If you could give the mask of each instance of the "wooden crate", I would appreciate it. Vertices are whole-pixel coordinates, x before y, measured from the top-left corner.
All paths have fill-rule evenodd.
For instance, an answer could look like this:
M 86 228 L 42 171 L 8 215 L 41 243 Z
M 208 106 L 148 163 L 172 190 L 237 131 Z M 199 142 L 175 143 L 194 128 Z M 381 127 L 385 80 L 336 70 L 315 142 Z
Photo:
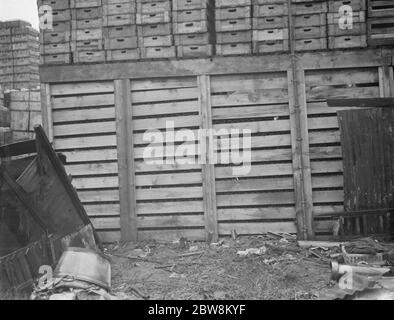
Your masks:
M 42 44 L 40 47 L 40 51 L 41 55 L 52 55 L 60 53 L 70 53 L 71 48 L 70 47 L 70 43 L 68 42 L 64 43 L 58 43 Z
M 287 16 L 288 14 L 288 8 L 287 3 L 274 3 L 272 4 L 268 4 L 254 5 L 253 8 L 253 17 L 257 18 L 260 17 L 266 17 L 283 16 Z
M 167 12 L 171 11 L 171 3 L 169 0 L 165 0 L 163 1 L 152 1 L 144 3 L 139 2 L 137 3 L 136 12 L 139 14 L 147 14 L 160 13 Z
M 211 31 L 209 29 L 210 26 L 206 20 L 201 20 L 203 21 L 196 21 L 177 23 L 173 23 L 173 33 L 176 34 L 199 33 Z
M 275 29 L 257 30 L 253 30 L 253 34 L 252 38 L 253 42 L 269 41 L 280 40 L 288 40 L 289 38 L 289 31 L 286 27 L 286 29 Z
M 368 17 L 390 17 L 394 16 L 394 2 L 390 0 L 368 0 Z
M 183 58 L 202 57 L 212 56 L 213 54 L 213 46 L 210 44 L 203 44 L 201 45 L 197 45 L 181 46 L 177 46 L 177 57 Z
M 253 29 L 261 30 L 266 29 L 287 28 L 288 28 L 288 16 L 273 16 L 271 17 L 261 17 L 253 18 L 252 21 L 252 25 Z
M 104 25 L 105 27 L 117 26 L 132 25 L 136 23 L 136 18 L 135 14 L 129 13 L 124 13 L 126 14 L 108 15 L 103 17 Z
M 103 18 L 99 18 L 95 19 L 91 19 L 73 20 L 71 21 L 72 29 L 74 30 L 81 29 L 95 29 L 102 28 L 104 24 L 103 22 Z
M 138 60 L 140 57 L 140 49 L 119 49 L 115 50 L 106 50 L 106 61 L 112 61 L 131 60 Z
M 73 20 L 98 19 L 103 17 L 103 10 L 101 6 L 99 7 L 93 7 L 83 8 L 73 9 L 71 10 L 72 14 L 71 15 Z
M 65 53 L 67 54 L 61 54 L 45 55 L 41 55 L 40 58 L 40 63 L 43 64 L 68 64 L 72 62 L 70 53 Z
M 121 49 L 130 49 L 137 48 L 138 46 L 138 41 L 137 37 L 133 36 L 135 37 L 125 37 L 115 38 L 105 39 L 104 47 L 106 50 Z
M 306 1 L 294 3 L 292 5 L 292 14 L 299 15 L 310 14 L 317 13 L 322 14 L 320 13 L 325 13 L 329 10 L 328 9 L 327 1 L 323 0 L 325 1 L 316 1 L 312 2 L 310 1 Z
M 224 32 L 220 32 L 216 33 L 216 43 L 220 44 L 233 43 L 241 43 L 245 42 L 248 43 L 252 42 L 252 31 L 250 30 L 248 31 L 242 31 Z
M 214 43 L 214 34 L 209 32 L 208 32 L 203 33 L 185 34 L 174 35 L 174 41 L 175 45 L 180 46 L 196 45 L 200 45 Z
M 71 35 L 70 31 L 57 31 L 51 32 L 43 31 L 40 36 L 40 42 L 41 44 L 52 43 L 60 43 L 67 42 L 71 40 Z
M 81 63 L 100 62 L 104 62 L 105 60 L 105 52 L 106 51 L 103 50 L 99 51 L 81 51 L 75 52 L 73 56 L 75 64 L 76 63 Z
M 164 35 L 160 36 L 154 36 L 142 37 L 138 37 L 138 46 L 141 47 L 155 47 L 168 46 L 172 46 L 174 43 L 173 36 L 171 35 Z
M 251 18 L 241 18 L 243 19 L 223 20 L 216 20 L 215 22 L 216 32 L 236 31 L 247 30 L 251 30 L 252 27 L 251 22 Z
M 229 55 L 237 55 L 250 54 L 252 53 L 251 44 L 252 43 L 234 43 L 232 44 L 216 44 L 216 55 L 220 55 L 224 56 Z
M 100 28 L 96 28 L 98 29 L 89 29 L 77 30 L 73 30 L 71 37 L 71 40 L 74 41 L 80 41 L 91 40 L 102 39 L 102 29 Z
M 5 58 L 12 58 L 12 59 L 16 58 L 35 57 L 39 56 L 39 51 L 37 50 L 25 49 L 23 50 L 17 50 L 0 52 L 0 58 L 4 59 Z
M 42 6 L 49 6 L 53 9 L 55 10 L 59 10 L 70 9 L 71 7 L 69 1 L 59 0 L 37 0 L 37 4 L 38 8 Z
M 332 1 L 328 1 L 328 12 L 333 13 L 339 13 L 339 10 L 344 6 L 350 6 L 352 10 L 353 14 L 354 13 L 358 11 L 365 11 L 366 9 L 366 0 L 330 0 Z
M 367 27 L 368 25 L 368 44 L 373 46 L 378 45 L 390 45 L 394 44 L 394 16 L 391 17 L 368 18 Z
M 295 28 L 294 35 L 295 33 L 295 39 L 306 39 L 323 38 L 327 37 L 327 27 L 325 26 L 313 26 L 311 27 Z
M 70 0 L 70 7 L 73 8 L 82 8 L 99 7 L 103 5 L 102 0 Z M 56 1 L 60 1 L 62 0 L 58 0 Z M 117 1 L 121 2 L 118 0 L 117 0 Z M 68 1 L 63 1 L 66 2 Z M 49 1 L 51 0 L 47 0 Z
M 140 48 L 141 52 L 141 58 L 172 58 L 176 57 L 176 50 L 175 46 L 171 46 L 169 47 L 152 47 Z
M 126 37 L 137 36 L 137 29 L 136 25 L 124 25 L 122 26 L 117 26 L 107 27 L 103 29 L 103 34 L 104 38 L 111 38 Z
M 105 16 L 110 15 L 114 15 L 136 13 L 136 8 L 134 3 L 132 2 L 126 2 L 122 3 L 108 4 L 103 6 L 103 15 Z
M 162 11 L 164 12 L 146 13 L 137 13 L 136 18 L 136 23 L 140 25 L 147 24 L 167 23 L 171 21 L 171 11 Z
M 365 34 L 363 35 L 357 35 L 335 36 L 330 36 L 329 39 L 329 46 L 328 44 L 329 49 L 346 48 L 362 48 L 367 46 L 367 38 Z
M 318 13 L 314 14 L 310 14 L 300 15 L 293 16 L 294 22 L 294 26 L 297 27 L 302 27 L 321 26 L 326 26 L 327 22 L 327 14 L 323 13 L 320 14 Z
M 164 35 L 168 35 L 172 33 L 172 27 L 171 23 L 165 23 L 163 24 L 162 24 L 142 25 L 137 27 L 138 32 L 138 36 L 147 36 Z
M 53 10 L 52 13 L 52 21 L 55 22 L 66 21 L 70 21 L 71 19 L 71 10 L 69 9 L 65 10 Z
M 187 10 L 200 9 L 206 9 L 211 6 L 212 8 L 213 4 L 213 0 L 173 0 L 172 3 L 173 7 L 173 11 Z
M 215 3 L 216 8 L 235 7 L 250 6 L 251 4 L 251 0 L 216 0 Z
M 367 31 L 366 25 L 365 12 L 353 12 L 352 24 L 348 23 L 341 25 L 339 23 L 339 18 L 340 20 L 339 14 L 333 14 L 329 13 L 327 18 L 328 20 L 328 35 L 331 36 L 359 35 L 366 34 L 366 29 Z
M 295 43 L 295 51 L 299 51 L 322 50 L 327 49 L 327 38 L 317 38 L 315 39 L 306 39 L 296 40 Z
M 208 9 L 192 9 L 194 10 L 190 10 L 174 11 L 172 13 L 172 20 L 175 24 L 176 23 L 206 20 L 212 17 L 213 11 L 208 11 Z
M 234 7 L 216 8 L 215 11 L 215 19 L 218 20 L 230 20 L 244 18 L 251 18 L 251 7 L 249 6 L 240 6 L 238 7 Z
M 80 51 L 95 51 L 102 50 L 103 48 L 103 43 L 102 39 L 95 39 L 91 40 L 75 41 L 71 42 L 71 49 L 73 52 Z

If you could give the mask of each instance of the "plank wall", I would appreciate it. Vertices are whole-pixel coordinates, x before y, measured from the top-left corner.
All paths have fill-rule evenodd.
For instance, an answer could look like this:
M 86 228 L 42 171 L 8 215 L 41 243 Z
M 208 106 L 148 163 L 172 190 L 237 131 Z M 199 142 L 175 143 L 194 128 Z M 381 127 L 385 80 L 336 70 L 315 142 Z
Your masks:
M 76 66 L 42 67 L 44 107 L 43 112 L 48 134 L 53 140 L 55 148 L 67 156 L 67 170 L 89 215 L 105 242 L 120 240 L 134 233 L 136 239 L 174 240 L 183 236 L 189 239 L 208 239 L 211 232 L 219 236 L 229 236 L 234 229 L 238 234 L 259 234 L 269 231 L 294 233 L 302 229 L 300 190 L 308 193 L 308 211 L 313 205 L 314 231 L 318 237 L 326 237 L 332 234 L 334 223 L 323 215 L 344 212 L 343 167 L 339 127 L 335 108 L 328 108 L 326 101 L 327 97 L 357 98 L 391 96 L 394 92 L 391 51 L 367 50 L 299 54 L 295 81 L 291 77 L 290 56 L 270 56 L 179 61 L 166 61 Z M 231 164 L 204 165 L 198 162 L 194 164 L 148 163 L 143 161 L 144 151 L 150 142 L 143 138 L 147 129 L 163 131 L 167 121 L 174 121 L 175 130 L 188 129 L 195 133 L 201 128 L 225 129 L 232 128 L 252 130 L 251 157 L 251 170 L 247 176 L 233 176 Z M 292 92 L 294 81 L 297 87 L 302 120 L 295 120 Z M 300 138 L 310 151 L 302 153 L 302 158 L 310 167 L 299 168 L 300 151 L 293 147 Z M 220 133 L 212 146 L 217 156 L 226 153 Z M 168 149 L 168 156 L 172 157 L 185 137 L 174 136 L 175 150 Z M 195 158 L 199 156 L 197 141 L 188 142 Z M 307 180 L 300 183 L 300 171 Z M 301 122 L 301 130 L 294 126 L 297 121 Z M 301 131 L 301 138 L 296 136 L 297 130 Z
M 120 229 L 119 196 L 119 191 L 115 113 L 114 98 L 114 87 L 113 82 L 87 83 L 60 84 L 51 86 L 51 94 L 54 146 L 57 152 L 63 153 L 67 158 L 66 172 L 72 176 L 72 182 L 93 224 L 98 231 L 103 241 L 114 241 L 119 239 Z

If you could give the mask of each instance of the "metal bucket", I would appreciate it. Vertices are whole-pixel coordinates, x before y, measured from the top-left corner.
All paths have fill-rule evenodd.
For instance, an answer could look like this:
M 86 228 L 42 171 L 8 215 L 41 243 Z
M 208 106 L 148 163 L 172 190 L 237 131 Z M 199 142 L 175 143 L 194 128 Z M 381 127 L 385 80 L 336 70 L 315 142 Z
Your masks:
M 71 286 L 70 280 L 73 281 L 80 286 L 81 282 L 96 285 L 110 291 L 111 285 L 111 267 L 109 259 L 104 255 L 92 250 L 81 248 L 70 247 L 63 253 L 55 270 L 55 278 L 61 279 L 62 285 L 66 285 Z

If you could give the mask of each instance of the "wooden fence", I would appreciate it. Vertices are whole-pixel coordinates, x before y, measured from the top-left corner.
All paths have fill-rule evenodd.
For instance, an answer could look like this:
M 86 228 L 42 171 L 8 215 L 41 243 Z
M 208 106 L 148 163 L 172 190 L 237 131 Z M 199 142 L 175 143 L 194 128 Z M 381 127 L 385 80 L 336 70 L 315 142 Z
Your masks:
M 252 57 L 229 57 L 225 58 L 83 65 L 75 66 L 41 66 L 41 75 L 44 124 L 56 150 L 67 155 L 67 170 L 87 211 L 105 243 L 120 240 L 151 239 L 170 240 L 179 238 L 215 240 L 219 236 L 230 235 L 233 230 L 240 234 L 260 234 L 267 231 L 299 233 L 300 238 L 324 238 L 332 233 L 333 223 L 322 215 L 344 212 L 343 169 L 339 127 L 335 108 L 329 108 L 326 103 L 327 97 L 368 97 L 391 96 L 393 87 L 392 52 L 387 49 L 355 50 L 306 53 L 297 55 L 297 64 L 293 70 L 289 54 Z M 200 129 L 251 129 L 251 166 L 248 176 L 234 176 L 232 164 L 149 164 L 142 159 L 148 143 L 142 139 L 146 129 L 164 130 L 168 121 L 173 121 L 175 130 L 188 129 L 195 133 Z M 214 152 L 207 157 L 226 153 L 225 143 L 215 147 L 208 138 L 207 143 Z M 187 142 L 198 156 L 197 141 Z M 177 146 L 183 141 L 183 137 L 175 135 L 173 139 Z M 307 210 L 313 215 L 313 221 L 308 220 Z M 176 152 L 170 149 L 168 156 L 173 156 Z M 304 148 L 296 147 L 300 140 Z

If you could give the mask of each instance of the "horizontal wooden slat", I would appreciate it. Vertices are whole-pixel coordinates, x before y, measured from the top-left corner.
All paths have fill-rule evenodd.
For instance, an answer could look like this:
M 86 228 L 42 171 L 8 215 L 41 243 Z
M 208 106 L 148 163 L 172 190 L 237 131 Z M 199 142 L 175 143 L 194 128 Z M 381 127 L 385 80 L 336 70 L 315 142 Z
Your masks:
M 66 97 L 52 98 L 52 107 L 55 111 L 55 109 L 78 108 L 85 107 L 94 107 L 101 106 L 114 105 L 114 94 L 98 94 L 96 95 L 74 96 Z
M 276 105 L 268 105 L 246 106 L 239 107 L 219 108 L 212 108 L 212 114 L 213 120 L 218 120 L 241 119 L 259 117 L 270 117 L 285 116 L 289 115 L 289 109 L 288 104 L 280 104 Z
M 115 109 L 112 107 L 105 107 L 103 108 L 93 108 L 78 110 L 55 110 L 52 115 L 54 123 L 59 122 L 85 121 L 97 120 L 108 119 L 115 119 Z M 84 125 L 88 126 L 87 124 Z
M 335 88 L 327 86 L 318 86 L 306 88 L 306 95 L 308 100 L 318 100 L 330 98 L 334 99 L 335 98 L 362 98 L 375 97 L 379 97 L 379 87 L 362 87 L 340 88 Z
M 274 147 L 287 146 L 291 145 L 290 136 L 289 134 L 283 134 L 279 135 L 256 136 L 251 136 L 251 147 L 253 148 Z M 233 145 L 237 143 L 237 139 L 235 138 L 230 139 L 222 138 L 221 140 L 220 138 L 221 145 L 225 146 L 228 145 Z M 214 150 L 220 150 L 221 148 L 219 144 L 219 146 L 215 144 L 214 146 Z M 242 139 L 240 144 L 240 147 L 242 147 Z
M 264 193 L 254 193 L 242 194 L 220 195 L 216 195 L 217 201 L 217 206 L 220 207 L 243 206 L 252 205 L 270 205 L 289 204 L 293 204 L 295 200 L 294 197 L 294 192 L 268 192 Z
M 278 176 L 283 175 L 292 175 L 292 167 L 291 163 L 282 163 L 280 164 L 269 164 L 255 165 L 251 165 L 249 173 L 246 175 L 249 177 Z M 232 166 L 225 167 L 215 167 L 215 174 L 216 178 L 230 178 L 234 177 L 234 171 Z
M 335 131 L 324 131 L 318 132 L 320 131 L 310 132 L 309 135 L 309 143 L 312 144 L 316 144 L 335 143 L 340 143 L 340 134 L 339 130 Z
M 79 190 L 78 195 L 82 203 L 95 202 L 104 202 L 115 201 L 119 201 L 119 191 L 117 190 L 95 190 L 93 191 L 80 191 Z
M 94 189 L 111 188 L 115 188 L 119 187 L 119 180 L 117 176 L 113 176 L 115 177 L 93 177 L 77 178 L 73 178 L 72 183 L 73 187 L 77 189 Z
M 98 231 L 98 235 L 102 243 L 113 243 L 119 241 L 120 241 L 121 237 L 120 236 L 120 230 L 118 231 Z
M 77 83 L 57 84 L 51 85 L 51 94 L 55 96 L 60 95 L 66 95 L 87 94 L 98 93 L 109 92 L 113 92 L 114 90 L 113 82 L 92 82 L 88 83 Z
M 341 175 L 335 175 L 331 176 L 313 176 L 312 179 L 312 187 L 315 188 L 339 188 L 339 187 L 343 188 L 343 176 Z
M 186 187 L 178 188 L 163 188 L 141 189 L 137 189 L 135 193 L 136 193 L 136 200 L 155 200 L 172 199 L 176 200 L 177 199 L 198 198 L 202 198 L 203 194 L 202 193 L 202 187 Z
M 145 104 L 133 105 L 133 116 L 137 117 L 150 116 L 154 115 L 159 116 L 170 114 L 184 113 L 197 112 L 199 111 L 198 102 L 196 101 L 183 101 L 179 102 L 158 103 L 150 104 Z
M 105 135 L 101 136 L 96 136 L 80 137 L 61 139 L 59 138 L 54 140 L 54 145 L 56 149 L 69 149 L 84 148 L 105 147 L 109 147 L 116 146 L 116 135 Z
M 230 235 L 234 229 L 238 235 L 259 234 L 263 234 L 268 232 L 285 233 L 296 233 L 296 227 L 295 222 L 263 222 L 241 223 L 219 223 L 218 229 L 219 231 L 219 235 Z
M 204 215 L 184 215 L 186 216 L 178 215 L 173 215 L 171 216 L 148 216 L 138 217 L 138 228 L 151 228 L 158 227 L 163 228 L 167 227 L 171 228 L 178 227 L 195 227 L 199 226 L 204 227 Z
M 290 120 L 275 120 L 273 121 L 255 121 L 243 122 L 235 123 L 237 122 L 230 123 L 214 124 L 214 128 L 217 132 L 224 129 L 229 134 L 231 130 L 239 130 L 241 134 L 243 130 L 250 130 L 251 134 L 260 133 L 265 133 L 286 131 L 290 131 Z
M 194 161 L 194 163 L 192 164 L 182 164 L 175 162 L 172 164 L 166 164 L 165 162 L 162 164 L 148 164 L 147 162 L 143 161 L 135 161 L 135 168 L 136 172 L 147 172 L 168 171 L 190 170 L 196 170 L 201 169 L 201 165 L 197 163 L 194 159 L 190 159 L 190 161 Z
M 311 172 L 312 174 L 331 173 L 342 173 L 343 171 L 343 165 L 342 161 L 336 161 L 338 160 L 331 161 L 327 160 L 329 161 L 311 161 Z
M 119 204 L 98 204 L 96 205 L 85 205 L 84 207 L 86 211 L 89 216 L 119 216 L 120 214 L 120 208 Z
M 144 130 L 163 129 L 172 124 L 168 123 L 172 121 L 175 128 L 190 127 L 198 127 L 200 124 L 199 116 L 195 115 L 189 116 L 183 116 L 171 117 L 155 118 L 149 119 L 133 120 L 133 130 Z
M 265 90 L 261 89 L 260 90 L 248 91 L 236 91 L 222 95 L 213 95 L 211 99 L 213 107 L 224 106 L 250 105 L 258 104 L 281 103 L 287 102 L 287 94 L 288 94 L 286 89 L 269 89 Z
M 182 173 L 166 174 L 142 175 L 136 175 L 135 181 L 137 186 L 155 186 L 164 185 L 187 184 L 192 184 L 201 183 L 202 179 L 201 172 L 194 172 L 186 174 Z
M 131 95 L 131 99 L 132 103 L 144 103 L 148 102 L 169 101 L 184 100 L 197 99 L 198 95 L 198 90 L 195 86 L 194 88 L 167 89 L 162 90 L 140 91 L 134 91 Z
M 204 212 L 203 205 L 203 201 L 170 201 L 168 202 L 142 203 L 137 203 L 137 214 L 141 215 L 154 214 L 180 213 L 197 213 Z
M 315 216 L 329 215 L 334 214 L 343 213 L 344 211 L 344 206 L 342 205 L 334 205 L 330 206 L 326 205 L 314 205 L 313 210 Z
M 117 160 L 117 150 L 115 149 L 104 149 L 102 150 L 89 150 L 67 151 L 61 153 L 66 156 L 66 159 L 67 163 L 80 162 L 102 161 Z
M 240 209 L 238 208 L 234 208 L 218 209 L 218 221 L 229 220 L 248 220 L 271 219 L 295 219 L 295 207 L 265 207 L 263 208 L 244 208 Z
M 341 158 L 342 156 L 342 151 L 341 147 L 337 146 L 328 146 L 324 147 L 310 147 L 310 158 L 311 160 L 316 159 L 322 159 L 337 158 Z
M 116 229 L 120 228 L 120 217 L 107 217 L 103 218 L 92 218 L 90 219 L 94 227 L 98 229 Z
M 312 130 L 313 129 L 339 129 L 339 125 L 337 117 L 323 117 L 321 118 L 309 118 L 308 121 L 308 129 Z
M 143 133 L 134 133 L 134 145 L 147 144 L 156 144 L 180 142 L 186 142 L 197 141 L 199 138 L 199 134 L 198 130 L 194 129 L 186 129 L 182 130 L 182 129 L 177 130 L 175 129 L 173 135 L 169 132 L 167 135 L 165 131 L 161 131 L 161 135 L 156 136 L 156 132 L 152 137 L 150 130 Z M 164 127 L 167 124 L 163 123 Z
M 197 81 L 195 77 L 178 77 L 176 78 L 165 78 L 137 80 L 131 82 L 131 87 L 132 91 L 152 90 L 163 89 L 185 88 L 192 87 L 196 87 Z
M 339 202 L 343 202 L 344 200 L 344 191 L 342 190 L 327 190 L 323 191 L 313 191 L 312 198 L 314 203 L 318 203 Z
M 277 89 L 279 88 L 286 89 L 288 85 L 287 83 L 286 74 L 278 73 L 268 73 L 270 74 L 242 75 L 235 75 L 215 76 L 211 78 L 211 92 L 214 93 L 231 91 L 238 90 L 252 90 L 261 88 L 268 89 Z
M 61 136 L 80 135 L 93 134 L 112 133 L 116 133 L 116 125 L 114 121 L 107 121 L 105 122 L 83 123 L 76 124 L 54 125 L 53 128 L 54 136 Z
M 185 238 L 189 240 L 201 241 L 205 239 L 205 233 L 204 229 L 180 229 L 176 230 L 138 230 L 138 239 L 142 241 L 145 240 L 151 240 L 153 239 L 159 241 L 165 242 L 177 240 L 181 238 Z
M 225 192 L 253 191 L 286 190 L 287 189 L 291 190 L 294 188 L 293 183 L 293 177 L 278 177 L 274 178 L 268 178 L 246 179 L 236 179 L 216 181 L 216 193 Z
M 305 75 L 305 79 L 306 85 L 344 85 L 360 83 L 375 83 L 379 82 L 378 77 L 378 72 L 377 68 L 371 69 L 365 69 L 359 68 L 361 69 L 339 70 L 323 70 L 307 71 Z

